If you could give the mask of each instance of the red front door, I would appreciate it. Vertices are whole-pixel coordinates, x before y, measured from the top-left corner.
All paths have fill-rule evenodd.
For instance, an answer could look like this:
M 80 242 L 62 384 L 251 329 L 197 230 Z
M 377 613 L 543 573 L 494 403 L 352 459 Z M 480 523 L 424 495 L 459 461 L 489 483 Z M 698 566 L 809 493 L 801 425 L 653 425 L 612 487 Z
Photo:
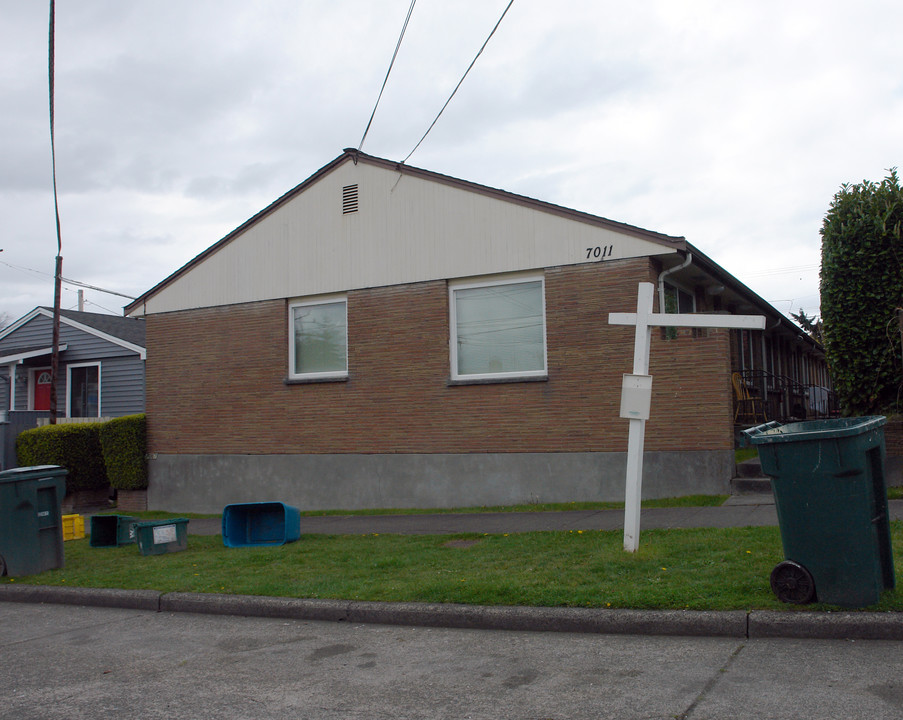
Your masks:
M 50 411 L 50 399 L 51 377 L 50 370 L 39 370 L 34 373 L 35 382 L 34 387 L 34 400 L 33 409 L 36 411 Z

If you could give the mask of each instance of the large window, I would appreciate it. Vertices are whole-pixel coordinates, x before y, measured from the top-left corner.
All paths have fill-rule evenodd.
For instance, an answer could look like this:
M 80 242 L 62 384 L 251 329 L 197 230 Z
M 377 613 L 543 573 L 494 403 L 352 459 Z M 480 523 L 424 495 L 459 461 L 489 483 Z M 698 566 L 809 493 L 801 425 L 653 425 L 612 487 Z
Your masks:
M 68 416 L 79 418 L 100 417 L 100 367 L 97 363 L 88 365 L 68 365 Z
M 450 286 L 451 372 L 453 380 L 469 380 L 544 376 L 546 372 L 544 289 L 542 278 L 519 278 L 502 281 L 454 284 Z
M 347 320 L 346 299 L 334 297 L 317 301 L 293 303 L 289 307 L 289 336 L 290 340 L 289 357 L 289 379 L 309 379 L 347 377 Z

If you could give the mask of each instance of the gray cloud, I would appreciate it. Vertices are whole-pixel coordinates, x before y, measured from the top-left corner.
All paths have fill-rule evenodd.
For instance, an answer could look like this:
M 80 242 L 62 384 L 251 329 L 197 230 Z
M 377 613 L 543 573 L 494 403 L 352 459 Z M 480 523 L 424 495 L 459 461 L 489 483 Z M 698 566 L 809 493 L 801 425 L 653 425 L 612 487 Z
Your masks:
M 787 303 L 805 297 L 807 312 L 817 311 L 817 270 L 796 279 L 767 270 L 818 265 L 820 221 L 840 183 L 880 178 L 903 154 L 899 128 L 903 113 L 902 48 L 895 35 L 903 10 L 880 0 L 865 0 L 854 7 L 838 0 L 725 4 L 711 0 L 655 1 L 627 6 L 581 0 L 554 6 L 538 0 L 518 0 L 448 109 L 409 163 L 689 239 L 767 298 Z M 265 0 L 251 5 L 230 0 L 159 0 L 153 3 L 85 0 L 57 5 L 56 140 L 66 276 L 137 296 L 350 146 L 358 145 L 384 75 L 409 2 L 354 0 Z M 56 247 L 51 195 L 47 79 L 47 6 L 0 0 L 0 215 L 3 219 L 0 309 L 17 316 L 52 299 L 47 281 L 20 267 L 51 271 Z M 505 0 L 418 4 L 364 150 L 394 160 L 405 156 L 423 134 L 504 8 Z M 88 295 L 109 306 L 110 297 Z

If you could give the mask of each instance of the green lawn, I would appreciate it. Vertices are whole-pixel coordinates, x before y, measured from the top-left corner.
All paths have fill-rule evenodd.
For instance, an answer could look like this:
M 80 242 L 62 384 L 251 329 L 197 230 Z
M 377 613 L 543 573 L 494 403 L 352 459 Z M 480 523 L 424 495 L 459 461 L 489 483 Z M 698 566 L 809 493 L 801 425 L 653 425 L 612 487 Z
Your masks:
M 187 551 L 144 557 L 135 545 L 111 548 L 91 548 L 87 539 L 65 542 L 66 567 L 26 578 L 3 578 L 0 582 L 317 598 L 381 601 L 413 601 L 506 605 L 695 609 L 796 609 L 778 602 L 770 590 L 769 575 L 774 565 L 783 559 L 778 527 L 721 529 L 651 530 L 643 532 L 639 551 L 633 555 L 622 550 L 622 531 L 540 532 L 518 534 L 425 536 L 378 535 L 342 536 L 305 535 L 297 542 L 282 546 L 235 549 L 224 548 L 221 537 L 189 536 Z M 903 611 L 903 596 L 890 590 L 873 609 Z M 892 533 L 895 556 L 903 559 L 903 523 L 893 522 Z

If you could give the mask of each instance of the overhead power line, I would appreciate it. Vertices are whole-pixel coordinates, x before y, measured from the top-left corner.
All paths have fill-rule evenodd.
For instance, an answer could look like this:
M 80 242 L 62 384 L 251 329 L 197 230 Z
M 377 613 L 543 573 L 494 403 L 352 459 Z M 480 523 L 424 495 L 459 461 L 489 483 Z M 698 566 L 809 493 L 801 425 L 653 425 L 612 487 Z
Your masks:
M 132 300 L 136 298 L 125 294 L 91 285 L 78 281 L 60 276 L 60 280 L 68 284 L 117 296 Z M 15 265 L 4 261 L 0 261 L 0 265 L 4 265 L 12 269 L 29 272 L 50 277 L 54 277 L 48 273 L 23 266 Z
M 61 280 L 69 284 L 88 289 L 133 300 L 137 298 L 121 293 L 105 289 L 62 277 Z
M 510 0 L 495 26 L 490 33 L 454 89 L 448 99 L 442 107 L 437 115 L 424 134 L 412 150 L 402 161 L 402 165 L 408 160 L 419 147 L 424 140 L 435 125 L 456 93 L 479 57 L 498 28 L 510 8 L 513 4 L 514 0 Z
M 800 273 L 809 272 L 820 269 L 820 264 L 808 264 L 810 265 L 791 266 L 753 272 L 745 272 L 743 275 L 748 278 L 757 277 L 761 277 L 779 274 Z
M 373 120 L 384 90 L 391 72 L 411 16 L 416 2 L 416 0 L 412 0 L 401 30 L 392 58 L 374 107 L 358 147 L 359 152 L 361 150 Z

